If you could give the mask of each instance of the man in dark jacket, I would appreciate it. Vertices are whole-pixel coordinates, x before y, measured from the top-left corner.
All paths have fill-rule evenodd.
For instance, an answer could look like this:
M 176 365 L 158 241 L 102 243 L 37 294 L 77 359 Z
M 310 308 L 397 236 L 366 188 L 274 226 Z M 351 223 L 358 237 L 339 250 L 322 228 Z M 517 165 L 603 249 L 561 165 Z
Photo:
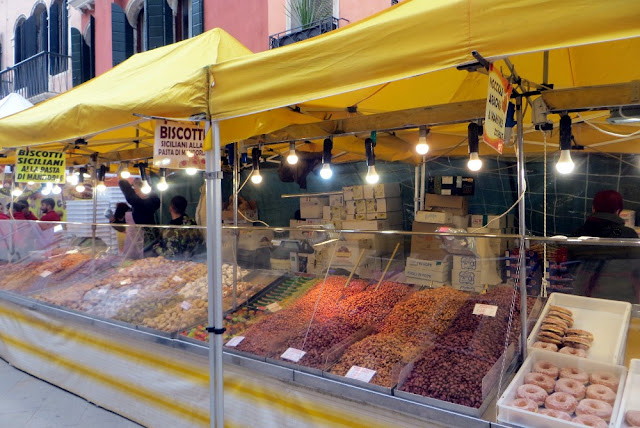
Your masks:
M 132 209 L 132 216 L 135 223 L 142 225 L 156 225 L 155 212 L 160 208 L 160 199 L 153 191 L 147 194 L 142 192 L 143 182 L 139 179 L 135 179 L 132 186 L 127 180 L 119 180 L 119 186 L 126 200 Z M 159 235 L 157 228 L 145 227 L 142 230 L 144 234 L 144 249 L 147 250 L 151 248 L 151 246 L 157 242 Z
M 626 246 L 591 245 L 578 245 L 569 247 L 570 260 L 581 261 L 575 272 L 575 294 L 614 300 L 622 300 L 637 304 L 640 299 L 640 247 Z M 572 236 L 585 236 L 618 239 L 638 239 L 638 235 L 634 229 L 625 226 L 620 214 L 623 208 L 623 199 L 619 192 L 612 190 L 606 190 L 597 193 L 593 199 L 592 213 L 581 227 L 574 232 Z

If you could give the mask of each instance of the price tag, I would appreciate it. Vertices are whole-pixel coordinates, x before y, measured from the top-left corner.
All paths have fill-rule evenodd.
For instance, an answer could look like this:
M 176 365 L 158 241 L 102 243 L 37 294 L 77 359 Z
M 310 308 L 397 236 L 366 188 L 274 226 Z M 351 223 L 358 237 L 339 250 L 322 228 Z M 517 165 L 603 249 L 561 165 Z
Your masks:
M 271 312 L 276 312 L 282 309 L 282 308 L 277 301 L 266 306 L 266 309 L 270 311 Z
M 67 254 L 74 254 L 78 253 L 78 250 L 76 249 L 72 250 L 70 250 L 65 253 Z
M 184 280 L 180 277 L 176 275 L 172 278 L 174 282 L 184 282 Z
M 369 383 L 373 377 L 376 373 L 376 371 L 362 367 L 356 366 L 355 365 L 350 368 L 345 377 L 354 379 L 365 382 L 365 383 Z
M 225 346 L 230 347 L 235 347 L 241 343 L 244 339 L 246 337 L 242 336 L 236 336 L 227 342 Z
M 40 273 L 41 278 L 42 277 L 45 278 L 51 275 L 53 273 L 50 271 L 46 270 Z
M 139 290 L 137 289 L 131 289 L 126 292 L 127 296 L 133 296 L 137 294 L 138 294 Z
M 283 359 L 289 360 L 293 362 L 298 362 L 306 353 L 307 352 L 294 348 L 288 348 L 281 356 L 282 360 Z
M 180 306 L 183 310 L 187 311 L 192 307 L 191 303 L 187 301 L 183 301 Z
M 473 313 L 475 315 L 481 315 L 495 317 L 497 312 L 498 306 L 482 304 L 476 304 L 474 308 Z
M 119 283 L 122 285 L 127 285 L 131 284 L 131 280 L 127 278 L 127 279 L 124 280 Z
M 107 293 L 107 289 L 103 288 L 99 289 L 98 289 L 97 293 L 100 294 L 105 294 Z

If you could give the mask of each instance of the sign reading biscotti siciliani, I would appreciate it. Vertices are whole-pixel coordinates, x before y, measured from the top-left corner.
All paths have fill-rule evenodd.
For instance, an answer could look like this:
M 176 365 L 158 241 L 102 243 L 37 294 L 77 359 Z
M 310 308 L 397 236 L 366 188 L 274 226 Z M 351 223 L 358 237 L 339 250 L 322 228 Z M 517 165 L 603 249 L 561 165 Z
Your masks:
M 203 148 L 203 144 L 206 132 L 204 126 L 198 123 L 194 124 L 190 122 L 176 122 L 161 120 L 156 121 L 154 141 L 154 165 L 165 168 L 178 169 L 194 168 L 197 169 L 204 169 L 205 165 L 205 160 Z
M 16 154 L 15 177 L 15 182 L 54 183 L 65 183 L 65 173 L 66 161 L 64 152 L 47 151 L 28 149 L 18 149 Z

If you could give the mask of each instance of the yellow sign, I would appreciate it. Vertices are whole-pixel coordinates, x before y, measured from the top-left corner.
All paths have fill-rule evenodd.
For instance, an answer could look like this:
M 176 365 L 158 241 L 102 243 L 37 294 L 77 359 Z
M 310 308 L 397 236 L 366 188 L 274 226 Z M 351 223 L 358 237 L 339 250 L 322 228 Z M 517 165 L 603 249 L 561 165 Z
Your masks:
M 38 150 L 18 149 L 16 158 L 15 177 L 15 182 L 58 183 L 65 183 L 65 172 L 66 160 L 63 152 L 44 151 Z
M 505 129 L 509 99 L 512 91 L 512 86 L 491 63 L 489 73 L 489 81 L 484 126 L 483 138 L 484 142 L 492 147 L 502 155 L 505 135 Z

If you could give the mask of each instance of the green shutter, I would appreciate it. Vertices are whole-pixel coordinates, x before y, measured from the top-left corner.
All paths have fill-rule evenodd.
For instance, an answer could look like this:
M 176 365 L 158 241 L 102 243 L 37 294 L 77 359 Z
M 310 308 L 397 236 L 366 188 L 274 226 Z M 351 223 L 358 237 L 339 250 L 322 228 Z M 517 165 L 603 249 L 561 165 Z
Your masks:
M 95 19 L 92 15 L 90 18 L 90 28 L 89 28 L 91 44 L 89 47 L 89 55 L 87 59 L 89 63 L 88 70 L 88 75 L 85 81 L 95 77 L 95 47 L 96 43 L 95 32 Z
M 40 16 L 41 39 L 40 44 L 41 48 L 37 52 L 48 52 L 48 38 L 49 36 L 47 14 L 45 10 Z
M 204 29 L 204 9 L 203 11 L 204 4 L 204 0 L 192 0 L 191 17 L 191 27 L 192 37 L 203 33 Z
M 173 14 L 166 0 L 145 0 L 145 28 L 147 35 L 147 50 L 149 50 L 172 43 L 173 43 Z
M 55 75 L 62 71 L 62 66 L 64 59 L 56 54 L 60 54 L 60 37 L 59 33 L 60 25 L 59 6 L 57 3 L 53 3 L 50 8 L 49 16 L 50 16 L 49 38 L 50 47 L 49 51 L 54 55 L 50 55 L 50 74 Z
M 115 66 L 126 60 L 133 52 L 133 29 L 130 25 L 122 8 L 115 3 L 111 3 L 112 15 L 112 64 Z
M 83 69 L 83 45 L 85 45 L 82 35 L 78 29 L 72 27 L 71 31 L 72 71 L 72 81 L 74 87 L 80 85 L 83 81 L 82 71 Z
M 29 58 L 33 56 L 38 53 L 37 42 L 36 17 L 31 15 L 25 22 L 23 29 L 24 53 L 22 60 Z

